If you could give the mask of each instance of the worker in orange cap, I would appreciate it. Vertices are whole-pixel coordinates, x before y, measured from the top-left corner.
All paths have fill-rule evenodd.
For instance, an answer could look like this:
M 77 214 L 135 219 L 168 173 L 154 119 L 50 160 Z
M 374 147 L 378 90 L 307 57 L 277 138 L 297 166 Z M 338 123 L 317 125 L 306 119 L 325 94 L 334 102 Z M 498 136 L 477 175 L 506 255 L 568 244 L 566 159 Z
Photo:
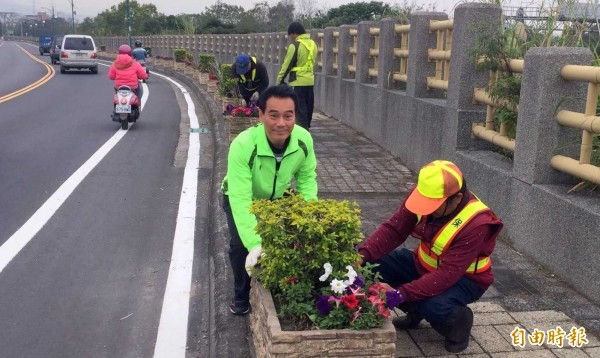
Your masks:
M 359 263 L 372 262 L 378 263 L 377 271 L 382 275 L 383 291 L 397 290 L 401 298 L 400 308 L 407 314 L 403 317 L 392 320 L 397 329 L 415 329 L 422 319 L 427 320 L 436 331 L 445 337 L 445 347 L 448 352 L 457 353 L 467 348 L 473 321 L 473 313 L 467 305 L 479 299 L 494 281 L 490 258 L 503 223 L 487 206 L 468 190 L 462 172 L 453 162 L 437 160 L 424 166 L 419 173 L 417 185 L 397 211 L 357 248 L 363 259 Z M 397 247 L 405 242 L 410 234 L 420 242 L 414 251 Z

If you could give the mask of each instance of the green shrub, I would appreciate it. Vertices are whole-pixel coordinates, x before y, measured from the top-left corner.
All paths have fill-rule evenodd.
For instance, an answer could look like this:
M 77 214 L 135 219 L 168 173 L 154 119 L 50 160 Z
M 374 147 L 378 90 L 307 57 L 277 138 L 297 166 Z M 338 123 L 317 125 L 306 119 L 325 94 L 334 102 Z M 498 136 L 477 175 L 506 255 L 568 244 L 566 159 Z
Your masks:
M 369 264 L 355 270 L 352 265 L 361 257 L 353 248 L 362 241 L 360 210 L 357 203 L 329 199 L 305 202 L 301 195 L 291 195 L 275 200 L 258 200 L 253 203 L 251 210 L 257 218 L 256 232 L 261 236 L 264 256 L 253 272 L 266 289 L 270 289 L 279 305 L 279 315 L 292 323 L 292 329 L 308 329 L 316 327 L 323 329 L 367 329 L 381 327 L 390 314 L 389 308 L 394 306 L 392 295 L 399 299 L 398 293 L 382 294 L 379 290 L 379 274 L 373 272 L 374 266 Z
M 206 54 L 200 54 L 198 57 L 198 68 L 200 72 L 205 73 L 209 73 L 215 71 L 216 64 L 216 60 L 214 55 Z
M 265 287 L 276 292 L 283 292 L 288 286 L 284 283 L 292 277 L 305 278 L 314 282 L 322 273 L 322 267 L 327 262 L 341 270 L 346 266 L 357 261 L 360 256 L 353 248 L 362 241 L 360 210 L 357 203 L 330 199 L 305 201 L 301 195 L 290 195 L 276 200 L 255 200 L 250 211 L 255 214 L 257 219 L 256 231 L 263 240 L 263 251 L 268 259 L 262 262 L 258 277 Z
M 239 97 L 237 84 L 238 82 L 237 78 L 235 78 L 232 72 L 232 64 L 222 64 L 218 67 L 219 69 L 217 76 L 219 81 L 217 85 L 217 92 L 220 96 L 231 98 L 235 98 Z
M 186 49 L 175 49 L 174 51 L 175 61 L 178 62 L 189 62 L 193 58 L 190 52 Z

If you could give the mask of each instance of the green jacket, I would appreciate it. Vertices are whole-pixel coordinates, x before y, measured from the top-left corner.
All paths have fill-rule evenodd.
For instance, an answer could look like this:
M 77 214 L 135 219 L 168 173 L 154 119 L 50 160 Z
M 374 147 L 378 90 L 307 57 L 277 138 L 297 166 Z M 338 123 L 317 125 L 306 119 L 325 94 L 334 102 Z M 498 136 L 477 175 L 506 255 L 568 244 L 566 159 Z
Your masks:
M 297 191 L 304 196 L 305 200 L 317 199 L 316 167 L 317 163 L 314 151 L 313 140 L 308 131 L 298 125 L 293 128 L 288 146 L 279 165 L 268 142 L 264 126 L 260 124 L 247 129 L 238 135 L 231 144 L 229 148 L 227 173 L 222 183 L 221 189 L 224 194 L 228 196 L 234 220 L 242 242 L 249 251 L 256 247 L 261 245 L 262 239 L 255 231 L 256 223 L 256 216 L 249 211 L 254 199 L 275 199 L 281 197 L 290 187 L 292 178 L 295 178 Z
M 298 86 L 314 86 L 314 67 L 317 62 L 318 48 L 315 42 L 311 39 L 309 34 L 302 34 L 297 37 L 296 40 L 289 45 L 280 71 L 277 78 L 277 84 L 281 84 L 285 79 L 286 73 L 290 73 L 289 85 L 293 87 Z M 296 61 L 294 61 L 294 55 L 296 51 L 296 44 L 299 44 Z M 312 58 L 312 62 L 308 60 Z

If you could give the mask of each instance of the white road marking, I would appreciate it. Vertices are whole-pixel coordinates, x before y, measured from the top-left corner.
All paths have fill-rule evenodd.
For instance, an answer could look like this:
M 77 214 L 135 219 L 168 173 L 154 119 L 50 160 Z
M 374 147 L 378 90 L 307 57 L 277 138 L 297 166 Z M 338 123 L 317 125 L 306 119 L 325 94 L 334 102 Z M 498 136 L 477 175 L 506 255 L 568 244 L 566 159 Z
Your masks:
M 78 186 L 115 145 L 124 137 L 127 132 L 126 130 L 119 130 L 61 185 L 31 217 L 0 247 L 0 274 L 4 269 L 35 236 L 52 217 Z M 147 100 L 149 93 L 146 85 L 144 83 L 144 92 L 142 97 L 141 112 Z
M 190 133 L 188 155 L 185 167 L 174 238 L 172 254 L 161 314 L 154 354 L 154 358 L 185 358 L 188 326 L 189 304 L 191 289 L 193 261 L 197 190 L 200 155 L 200 138 L 198 133 Z M 187 90 L 173 79 L 159 74 L 153 73 L 171 82 L 181 90 L 187 103 L 191 128 L 198 128 L 199 124 L 195 112 L 195 106 Z

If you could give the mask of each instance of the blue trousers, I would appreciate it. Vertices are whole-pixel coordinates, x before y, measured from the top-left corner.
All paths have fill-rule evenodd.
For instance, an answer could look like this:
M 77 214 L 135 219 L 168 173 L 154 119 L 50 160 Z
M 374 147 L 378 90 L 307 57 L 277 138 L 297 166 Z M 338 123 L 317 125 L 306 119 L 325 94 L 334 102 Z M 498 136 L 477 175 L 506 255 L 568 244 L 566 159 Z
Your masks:
M 248 254 L 248 251 L 243 244 L 239 235 L 232 213 L 228 197 L 227 195 L 223 195 L 223 208 L 226 215 L 228 227 L 230 233 L 229 254 L 230 263 L 232 268 L 234 280 L 234 299 L 237 301 L 249 301 L 250 285 L 250 278 L 245 269 L 245 261 Z
M 415 310 L 430 323 L 440 323 L 445 321 L 448 316 L 457 305 L 465 305 L 477 301 L 483 294 L 486 291 L 473 281 L 463 276 L 458 282 L 445 291 L 438 295 L 418 301 L 411 302 L 413 308 L 408 311 Z M 394 287 L 398 287 L 405 283 L 409 283 L 419 278 L 415 265 L 413 252 L 405 248 L 401 248 L 393 251 L 376 262 L 380 265 L 374 270 L 382 274 L 382 281 Z

